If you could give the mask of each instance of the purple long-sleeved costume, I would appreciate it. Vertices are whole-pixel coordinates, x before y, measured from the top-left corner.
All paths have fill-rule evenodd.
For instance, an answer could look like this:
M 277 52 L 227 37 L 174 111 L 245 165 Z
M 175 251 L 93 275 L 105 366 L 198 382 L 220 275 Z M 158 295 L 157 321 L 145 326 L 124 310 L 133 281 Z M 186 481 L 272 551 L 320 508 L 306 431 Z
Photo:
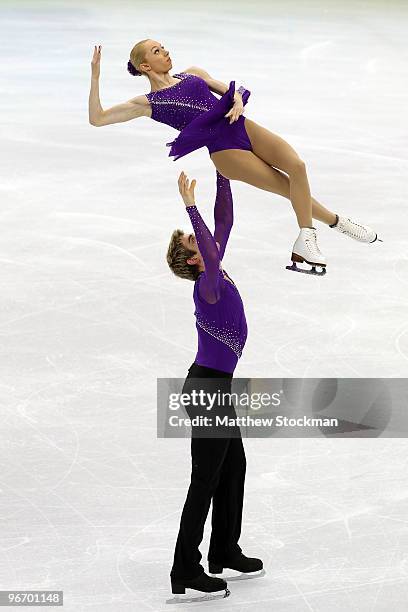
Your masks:
M 204 262 L 205 269 L 195 282 L 193 297 L 195 305 L 196 324 L 198 335 L 198 350 L 195 360 L 197 364 L 228 372 L 233 372 L 242 353 L 247 337 L 247 326 L 243 304 L 238 289 L 230 280 L 226 280 L 220 266 L 233 222 L 233 202 L 229 180 L 224 177 L 217 170 L 217 192 L 214 210 L 215 228 L 213 237 L 195 205 L 186 207 L 195 233 L 197 244 Z M 216 242 L 220 245 L 219 251 Z

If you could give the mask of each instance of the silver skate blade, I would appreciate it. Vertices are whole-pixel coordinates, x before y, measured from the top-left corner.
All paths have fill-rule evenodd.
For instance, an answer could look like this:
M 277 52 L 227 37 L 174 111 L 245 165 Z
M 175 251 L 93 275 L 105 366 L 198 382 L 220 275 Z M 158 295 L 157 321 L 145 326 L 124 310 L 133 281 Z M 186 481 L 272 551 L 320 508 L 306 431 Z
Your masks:
M 195 597 L 191 596 L 191 594 L 177 595 L 170 599 L 166 600 L 166 604 L 170 604 L 193 603 L 198 602 L 215 600 L 228 597 L 231 594 L 228 588 L 224 591 L 212 592 L 203 594 L 203 595 Z M 190 591 L 193 589 L 189 589 L 186 586 L 186 591 Z
M 219 577 L 227 581 L 227 582 L 234 581 L 252 579 L 263 577 L 266 573 L 264 567 L 260 570 L 255 572 L 245 573 L 238 573 L 235 575 L 230 575 L 224 572 L 223 571 L 222 575 L 216 574 L 208 574 L 214 577 Z M 235 570 L 230 570 L 233 571 Z
M 302 273 L 318 276 L 322 276 L 326 274 L 326 268 L 321 266 L 317 266 L 322 268 L 321 272 L 316 271 L 317 263 L 316 265 L 308 264 L 313 266 L 312 267 L 311 269 L 307 269 L 299 268 L 297 267 L 296 262 L 293 261 L 291 266 L 286 266 L 286 269 L 289 270 Z

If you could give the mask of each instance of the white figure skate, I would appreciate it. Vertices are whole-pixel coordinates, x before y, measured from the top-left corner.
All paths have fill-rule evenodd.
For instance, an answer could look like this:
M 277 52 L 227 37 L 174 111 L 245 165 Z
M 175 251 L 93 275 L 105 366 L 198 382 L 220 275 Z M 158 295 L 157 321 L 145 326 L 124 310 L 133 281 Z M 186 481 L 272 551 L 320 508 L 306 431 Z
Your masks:
M 377 240 L 383 242 L 382 240 L 378 238 L 377 234 L 371 227 L 353 222 L 351 219 L 339 216 L 338 217 L 338 221 L 336 225 L 331 227 L 336 230 L 360 242 L 367 243 L 371 243 Z
M 299 235 L 293 246 L 291 259 L 292 261 L 292 266 L 286 266 L 286 269 L 298 272 L 321 276 L 326 273 L 326 258 L 321 252 L 317 244 L 316 237 L 316 230 L 314 227 L 310 228 L 306 227 L 307 228 L 301 228 Z M 306 269 L 297 267 L 296 263 L 302 263 L 304 262 L 312 266 L 312 268 Z M 321 271 L 317 271 L 316 267 L 321 268 Z

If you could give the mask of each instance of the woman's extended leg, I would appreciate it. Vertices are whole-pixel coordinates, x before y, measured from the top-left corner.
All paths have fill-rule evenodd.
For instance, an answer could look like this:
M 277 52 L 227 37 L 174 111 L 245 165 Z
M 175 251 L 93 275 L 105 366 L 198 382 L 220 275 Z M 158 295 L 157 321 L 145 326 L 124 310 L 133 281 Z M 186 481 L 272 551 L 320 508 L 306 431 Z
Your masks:
M 230 150 L 219 151 L 211 154 L 211 158 L 218 171 L 224 176 L 229 179 L 242 181 L 261 189 L 275 193 L 289 199 L 291 198 L 290 179 L 287 175 L 268 164 L 250 151 L 246 151 L 237 149 L 228 149 Z M 312 217 L 328 225 L 336 222 L 336 214 L 327 209 L 313 197 L 311 198 L 312 208 Z
M 361 242 L 370 243 L 380 240 L 373 228 L 354 222 L 348 218 L 339 216 L 323 206 L 310 195 L 304 162 L 298 156 L 292 147 L 282 139 L 251 120 L 244 118 L 245 129 L 251 142 L 252 151 L 239 149 L 229 149 L 213 152 L 210 157 L 220 174 L 231 180 L 240 180 L 261 189 L 273 192 L 290 199 L 297 216 L 299 227 L 304 228 L 311 226 L 311 217 L 333 227 L 341 233 Z M 307 261 L 310 254 L 310 244 L 313 244 L 313 261 L 325 264 L 325 258 L 316 245 L 316 230 L 301 229 L 292 251 L 292 260 L 301 261 L 300 257 Z M 309 247 L 305 244 L 308 239 Z

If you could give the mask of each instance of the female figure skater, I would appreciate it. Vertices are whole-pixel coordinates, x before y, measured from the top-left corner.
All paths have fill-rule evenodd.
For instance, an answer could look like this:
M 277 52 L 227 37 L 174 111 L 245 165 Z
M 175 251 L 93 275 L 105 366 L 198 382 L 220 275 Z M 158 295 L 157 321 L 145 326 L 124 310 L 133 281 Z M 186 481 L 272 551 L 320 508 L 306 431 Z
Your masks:
M 249 91 L 242 87 L 235 92 L 235 82 L 231 81 L 229 86 L 213 78 L 205 71 L 194 66 L 172 76 L 168 73 L 173 65 L 168 51 L 157 41 L 146 39 L 136 43 L 131 52 L 127 70 L 133 75 L 145 75 L 149 80 L 151 91 L 104 110 L 99 100 L 99 86 L 101 46 L 95 46 L 92 62 L 92 75 L 89 102 L 89 122 L 95 126 L 102 126 L 146 116 L 180 130 L 180 135 L 166 146 L 171 146 L 169 154 L 177 159 L 203 146 L 207 147 L 212 161 L 219 172 L 228 179 L 239 180 L 290 199 L 296 215 L 300 231 L 292 249 L 292 266 L 286 266 L 287 269 L 314 274 L 324 274 L 326 270 L 326 258 L 318 248 L 312 217 L 359 241 L 369 243 L 377 240 L 377 235 L 370 227 L 359 224 L 328 210 L 311 196 L 305 164 L 292 147 L 277 135 L 243 116 L 243 109 L 250 95 Z M 305 262 L 313 268 L 297 268 L 296 262 Z M 212 92 L 221 94 L 220 100 Z M 315 265 L 322 269 L 318 273 Z
M 234 282 L 222 268 L 221 263 L 233 222 L 233 202 L 229 181 L 217 172 L 217 196 L 214 210 L 215 228 L 213 236 L 198 211 L 194 197 L 195 180 L 190 184 L 183 171 L 179 178 L 179 188 L 195 233 L 188 235 L 177 229 L 173 232 L 167 254 L 167 262 L 175 275 L 195 281 L 193 296 L 198 336 L 198 351 L 184 384 L 182 393 L 202 390 L 206 393 L 230 393 L 233 373 L 247 339 L 247 326 L 242 300 Z M 192 472 L 189 489 L 182 513 L 171 575 L 172 593 L 185 593 L 185 588 L 211 593 L 225 592 L 226 597 L 229 593 L 226 581 L 220 578 L 207 576 L 200 562 L 202 556 L 199 549 L 211 500 L 213 504 L 211 537 L 208 554 L 209 573 L 221 574 L 224 568 L 230 568 L 244 573 L 238 577 L 255 577 L 264 573 L 261 559 L 246 557 L 238 544 L 241 528 L 246 460 L 240 429 L 236 425 L 217 432 L 213 428 L 193 426 L 191 442 Z M 190 417 L 208 415 L 214 419 L 215 415 L 236 419 L 235 409 L 232 403 L 223 406 L 216 401 L 209 413 L 202 404 L 196 412 L 191 406 L 185 407 Z

